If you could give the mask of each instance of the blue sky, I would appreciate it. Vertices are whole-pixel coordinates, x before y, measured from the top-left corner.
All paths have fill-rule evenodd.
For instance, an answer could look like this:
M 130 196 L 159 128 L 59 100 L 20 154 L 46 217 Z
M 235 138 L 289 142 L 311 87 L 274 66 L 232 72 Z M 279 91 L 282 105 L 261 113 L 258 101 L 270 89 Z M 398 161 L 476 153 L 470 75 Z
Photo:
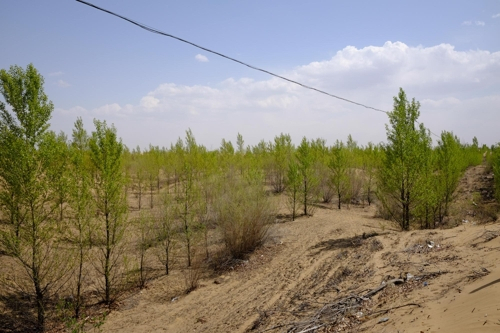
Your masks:
M 229 1 L 91 0 L 95 4 L 156 28 L 252 64 L 344 97 L 385 110 L 392 109 L 392 99 L 400 87 L 421 102 L 421 121 L 435 133 L 445 130 L 453 131 L 464 141 L 470 142 L 473 136 L 488 145 L 499 141 L 500 105 L 500 1 Z M 71 0 L 28 1 L 1 1 L 0 8 L 0 68 L 33 63 L 45 78 L 45 91 L 56 107 L 51 121 L 53 130 L 70 133 L 77 116 L 81 116 L 88 129 L 92 129 L 92 118 L 98 118 L 115 124 L 125 144 L 131 147 L 149 145 L 169 146 L 190 127 L 199 142 L 213 149 L 219 147 L 222 138 L 235 141 L 238 131 L 249 145 L 263 139 L 267 141 L 282 133 L 289 133 L 296 143 L 304 136 L 311 138 L 323 137 L 329 144 L 350 134 L 362 144 L 384 141 L 387 116 L 315 93 L 268 76 L 169 38 L 149 33 L 117 18 Z

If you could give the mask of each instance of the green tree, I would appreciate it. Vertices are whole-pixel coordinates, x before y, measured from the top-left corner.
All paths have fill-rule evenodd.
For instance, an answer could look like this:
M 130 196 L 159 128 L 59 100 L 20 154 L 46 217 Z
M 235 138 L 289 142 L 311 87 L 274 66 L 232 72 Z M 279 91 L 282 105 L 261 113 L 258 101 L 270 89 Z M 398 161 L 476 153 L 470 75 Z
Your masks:
M 302 183 L 300 191 L 301 195 L 301 202 L 304 208 L 304 215 L 313 215 L 312 203 L 314 202 L 318 180 L 314 168 L 314 153 L 310 142 L 304 137 L 301 142 L 296 151 L 296 156 L 301 177 Z
M 497 143 L 493 150 L 492 163 L 492 165 L 494 176 L 495 196 L 496 198 L 500 203 L 500 143 Z
M 193 242 L 198 221 L 197 217 L 200 201 L 200 191 L 198 177 L 202 160 L 202 148 L 198 146 L 190 129 L 186 133 L 185 145 L 186 149 L 182 156 L 182 169 L 179 174 L 180 182 L 180 190 L 177 196 L 178 205 L 177 207 L 179 216 L 182 221 L 183 227 L 183 232 L 186 244 L 187 266 L 191 268 L 193 252 Z
M 83 304 L 83 299 L 82 294 L 84 289 L 85 263 L 88 259 L 88 254 L 91 246 L 93 227 L 93 214 L 95 210 L 92 194 L 92 175 L 90 167 L 89 144 L 89 136 L 84 128 L 82 119 L 78 118 L 74 126 L 69 154 L 69 167 L 70 169 L 68 182 L 69 186 L 68 193 L 68 201 L 72 212 L 71 216 L 70 233 L 69 237 L 76 246 L 77 254 L 75 259 L 76 263 L 76 287 L 73 306 L 75 313 L 75 318 L 79 318 Z
M 293 148 L 290 135 L 281 133 L 280 136 L 276 136 L 274 139 L 274 143 L 270 143 L 270 152 L 272 157 L 271 172 L 271 183 L 275 193 L 281 193 L 285 190 L 287 169 L 288 169 L 288 164 L 292 156 Z
M 292 221 L 294 221 L 298 214 L 299 199 L 299 195 L 301 187 L 302 182 L 301 175 L 298 164 L 294 161 L 292 161 L 288 164 L 287 177 L 287 184 L 286 191 L 288 195 L 288 205 L 290 209 L 292 216 Z
M 459 182 L 461 174 L 461 154 L 460 143 L 457 137 L 450 132 L 443 131 L 441 135 L 441 140 L 438 141 L 438 146 L 436 150 L 437 156 L 437 167 L 438 171 L 437 180 L 440 190 L 441 203 L 439 209 L 439 219 L 442 223 L 444 216 L 448 215 L 448 211 L 449 205 L 452 201 L 454 192 Z
M 379 147 L 374 145 L 370 141 L 365 148 L 362 154 L 362 167 L 364 171 L 365 179 L 363 184 L 364 190 L 364 196 L 370 206 L 373 200 L 372 196 L 375 180 L 376 171 L 378 167 L 380 159 Z
M 341 209 L 341 203 L 344 196 L 347 192 L 350 184 L 348 174 L 349 164 L 347 151 L 342 142 L 337 140 L 336 144 L 332 149 L 331 158 L 329 163 L 329 167 L 331 171 L 331 182 L 336 192 L 338 199 L 338 209 Z
M 25 280 L 29 282 L 35 301 L 37 316 L 36 331 L 44 331 L 45 325 L 47 300 L 57 284 L 67 271 L 68 267 L 67 260 L 62 259 L 66 253 L 58 245 L 57 241 L 63 230 L 58 230 L 55 222 L 57 218 L 54 192 L 50 182 L 50 169 L 57 155 L 49 139 L 52 134 L 47 132 L 53 107 L 43 89 L 44 79 L 31 63 L 25 70 L 18 66 L 11 66 L 9 71 L 1 69 L 0 74 L 0 92 L 9 106 L 10 110 L 0 101 L 0 208 L 10 220 L 9 227 L 0 231 L 0 243 L 4 252 L 13 257 L 22 268 Z M 17 280 L 15 286 L 23 289 L 23 280 Z
M 95 129 L 89 141 L 91 159 L 94 170 L 94 187 L 95 203 L 98 211 L 98 215 L 101 225 L 96 230 L 96 240 L 101 249 L 99 260 L 100 264 L 98 268 L 104 279 L 104 300 L 107 305 L 112 304 L 114 289 L 119 280 L 117 273 L 119 261 L 121 254 L 120 247 L 127 224 L 127 209 L 125 191 L 125 177 L 122 168 L 123 143 L 117 137 L 116 128 L 108 127 L 105 121 L 94 120 Z
M 171 253 L 174 245 L 176 232 L 175 215 L 176 215 L 175 204 L 171 199 L 171 196 L 167 193 L 165 193 L 160 196 L 160 206 L 156 213 L 156 221 L 157 239 L 161 246 L 161 251 L 158 257 L 160 261 L 165 267 L 165 274 L 169 276 L 170 268 L 170 263 L 172 255 Z
M 69 149 L 67 137 L 63 132 L 56 136 L 54 132 L 47 132 L 47 140 L 46 144 L 52 147 L 55 154 L 54 158 L 52 159 L 53 163 L 48 169 L 48 173 L 56 198 L 56 202 L 59 208 L 59 220 L 62 221 L 64 217 L 64 204 L 67 202 L 69 193 L 69 170 L 68 166 L 69 154 Z
M 392 217 L 398 222 L 403 230 L 409 230 L 412 216 L 412 211 L 418 203 L 423 190 L 418 185 L 423 173 L 421 167 L 429 157 L 426 153 L 431 143 L 430 135 L 421 122 L 418 128 L 416 124 L 420 113 L 420 103 L 414 100 L 408 101 L 404 90 L 400 89 L 398 96 L 394 97 L 394 108 L 388 115 L 390 124 L 386 126 L 388 143 L 384 146 L 384 160 L 380 171 L 378 184 L 379 190 L 379 198 Z

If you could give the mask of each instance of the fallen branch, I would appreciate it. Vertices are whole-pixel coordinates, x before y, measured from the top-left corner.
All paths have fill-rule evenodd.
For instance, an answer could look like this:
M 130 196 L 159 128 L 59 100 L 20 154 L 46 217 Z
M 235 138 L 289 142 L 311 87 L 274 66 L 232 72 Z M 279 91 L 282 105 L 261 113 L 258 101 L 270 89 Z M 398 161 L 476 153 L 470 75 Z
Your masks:
M 381 313 L 385 313 L 384 314 L 392 310 L 408 306 L 414 306 L 421 307 L 421 305 L 416 303 L 410 303 L 406 304 L 399 306 L 392 307 L 388 309 L 379 310 L 374 312 L 369 315 L 372 315 Z
M 391 284 L 395 284 L 394 285 L 405 283 L 403 279 L 392 279 L 387 282 L 382 284 L 378 287 L 370 291 L 361 297 L 365 298 L 369 298 L 373 296 L 382 290 L 386 287 Z
M 444 274 L 449 273 L 449 271 L 439 271 L 435 272 L 431 272 L 425 273 L 424 274 L 413 277 L 413 279 L 418 281 L 419 280 L 425 279 L 425 278 L 438 276 Z
M 311 328 L 298 332 L 300 333 L 304 333 L 309 332 L 311 331 L 322 327 L 326 325 L 324 324 L 316 326 L 315 326 Z

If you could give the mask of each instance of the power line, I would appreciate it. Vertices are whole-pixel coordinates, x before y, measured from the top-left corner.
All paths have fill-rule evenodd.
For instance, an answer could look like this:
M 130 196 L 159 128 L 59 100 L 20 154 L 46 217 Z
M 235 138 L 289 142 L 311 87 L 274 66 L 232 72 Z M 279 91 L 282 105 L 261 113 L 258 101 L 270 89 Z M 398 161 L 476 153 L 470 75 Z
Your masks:
M 76 1 L 124 20 L 150 32 L 172 38 L 200 49 L 245 66 L 281 79 L 300 86 L 343 101 L 369 109 L 387 114 L 388 111 L 383 110 L 357 102 L 347 99 L 307 85 L 255 66 L 249 64 L 218 52 L 199 45 L 179 37 L 167 33 L 157 29 L 153 28 L 121 15 L 88 2 L 81 0 L 76 0 Z M 429 132 L 437 137 L 439 137 L 431 131 L 429 129 Z

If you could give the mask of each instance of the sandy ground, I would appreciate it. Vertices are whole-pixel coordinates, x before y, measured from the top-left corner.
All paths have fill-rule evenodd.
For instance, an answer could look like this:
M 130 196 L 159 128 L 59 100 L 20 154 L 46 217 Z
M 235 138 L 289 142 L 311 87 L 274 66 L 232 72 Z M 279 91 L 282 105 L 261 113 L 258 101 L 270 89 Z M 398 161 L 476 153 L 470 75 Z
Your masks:
M 185 295 L 185 258 L 178 252 L 170 276 L 163 275 L 149 282 L 146 289 L 134 291 L 119 301 L 100 328 L 87 327 L 89 331 L 116 332 L 336 332 L 455 332 L 459 333 L 482 332 L 500 332 L 500 223 L 484 223 L 492 219 L 492 215 L 479 208 L 495 208 L 491 190 L 492 177 L 482 165 L 468 170 L 460 183 L 448 222 L 459 226 L 451 229 L 420 230 L 401 232 L 390 222 L 375 217 L 376 207 L 353 206 L 349 209 L 336 210 L 334 203 L 327 207 L 318 207 L 314 216 L 272 225 L 268 241 L 245 261 L 237 263 L 226 271 L 217 273 L 205 268 L 200 270 L 201 277 L 200 287 Z M 213 234 L 213 246 L 220 246 L 220 240 Z M 163 273 L 157 262 L 154 271 L 157 276 Z M 355 303 L 345 303 L 348 298 L 355 299 Z M 132 211 L 131 218 L 138 215 L 139 211 Z
M 374 208 L 356 208 L 346 210 L 318 209 L 313 217 L 275 225 L 271 229 L 271 237 L 264 248 L 252 255 L 248 262 L 220 276 L 203 279 L 200 288 L 187 295 L 177 294 L 174 299 L 176 276 L 163 277 L 150 283 L 149 288 L 125 300 L 119 310 L 111 313 L 102 328 L 104 332 L 288 332 L 294 324 L 305 320 L 326 304 L 331 303 L 343 295 L 360 294 L 394 278 L 414 276 L 401 284 L 388 287 L 363 302 L 362 308 L 347 313 L 333 325 L 324 325 L 318 332 L 356 331 L 377 332 L 500 332 L 500 277 L 499 257 L 500 243 L 500 226 L 495 224 L 485 225 L 464 224 L 456 228 L 447 230 L 427 230 L 402 233 L 395 230 L 388 222 L 374 218 Z M 362 235 L 372 235 L 374 231 L 380 235 L 363 239 Z M 381 317 L 389 320 L 380 323 Z

